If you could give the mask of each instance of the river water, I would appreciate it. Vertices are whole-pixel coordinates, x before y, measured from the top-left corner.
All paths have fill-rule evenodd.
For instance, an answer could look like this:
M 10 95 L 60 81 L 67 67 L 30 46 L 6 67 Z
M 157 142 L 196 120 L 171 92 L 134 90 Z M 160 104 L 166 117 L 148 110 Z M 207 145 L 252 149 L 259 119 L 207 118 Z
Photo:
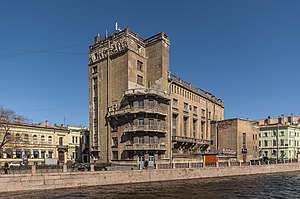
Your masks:
M 80 188 L 61 189 L 53 190 L 44 190 L 8 193 L 4 193 L 0 195 L 0 198 L 6 199 L 10 198 L 19 199 L 17 198 L 27 199 L 31 198 L 36 199 L 51 199 L 68 198 L 72 199 L 85 198 L 90 199 L 105 198 L 115 198 L 144 199 L 149 198 L 153 199 L 160 198 L 178 198 L 182 199 L 189 198 L 212 198 L 216 199 L 221 198 L 264 198 L 287 198 L 289 199 L 300 198 L 300 172 L 292 172 L 288 173 L 271 174 L 218 178 L 206 179 L 186 180 L 136 184 L 105 186 L 100 186 Z

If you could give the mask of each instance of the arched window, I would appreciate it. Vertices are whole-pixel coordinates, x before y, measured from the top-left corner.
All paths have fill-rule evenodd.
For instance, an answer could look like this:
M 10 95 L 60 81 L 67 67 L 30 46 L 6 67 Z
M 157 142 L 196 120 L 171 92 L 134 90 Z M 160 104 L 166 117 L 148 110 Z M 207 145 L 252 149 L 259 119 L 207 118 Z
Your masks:
M 59 145 L 61 145 L 62 147 L 63 143 L 63 137 L 60 137 L 59 140 Z
M 19 133 L 18 132 L 15 136 L 16 138 L 16 142 L 20 142 L 21 141 L 21 137 Z
M 33 144 L 37 144 L 37 135 L 34 135 L 33 138 Z
M 29 136 L 30 135 L 26 134 L 24 136 L 24 142 L 27 143 L 29 142 Z
M 41 137 L 41 144 L 45 144 L 45 136 L 43 134 Z
M 48 144 L 52 144 L 52 136 L 49 136 L 48 139 Z

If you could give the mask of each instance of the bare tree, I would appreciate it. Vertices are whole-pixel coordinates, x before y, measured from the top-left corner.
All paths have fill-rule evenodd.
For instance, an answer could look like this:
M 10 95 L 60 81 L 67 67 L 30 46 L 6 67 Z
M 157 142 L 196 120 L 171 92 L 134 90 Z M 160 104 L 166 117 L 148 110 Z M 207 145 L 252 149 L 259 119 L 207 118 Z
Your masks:
M 12 123 L 17 122 L 21 122 L 25 121 L 25 118 L 21 116 L 16 114 L 13 110 L 4 108 L 1 105 L 0 107 L 0 149 L 3 149 L 4 146 L 9 143 L 14 144 L 12 143 L 19 142 L 20 140 L 20 138 L 13 135 L 11 131 Z

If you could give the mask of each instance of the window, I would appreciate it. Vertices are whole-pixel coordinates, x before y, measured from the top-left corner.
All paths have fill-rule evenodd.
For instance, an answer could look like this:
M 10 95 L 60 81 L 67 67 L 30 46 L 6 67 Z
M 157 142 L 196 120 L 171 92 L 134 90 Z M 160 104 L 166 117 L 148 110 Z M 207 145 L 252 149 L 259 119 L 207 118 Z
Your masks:
M 284 139 L 280 139 L 280 145 L 283 146 L 284 146 Z
M 193 113 L 196 114 L 197 114 L 197 108 L 198 107 L 194 106 Z
M 184 111 L 187 112 L 188 112 L 188 104 L 186 103 L 184 103 Z
M 242 137 L 243 141 L 242 139 L 243 144 L 243 148 L 246 148 L 246 133 L 243 133 Z
M 285 136 L 284 131 L 280 131 L 280 136 L 284 136 L 284 134 Z
M 273 140 L 273 146 L 277 146 L 277 144 L 276 140 Z
M 264 132 L 264 137 L 268 137 L 268 133 L 266 132 Z
M 201 122 L 201 132 L 204 133 L 205 126 L 205 122 Z
M 186 137 L 187 135 L 187 128 L 188 120 L 187 122 L 188 118 L 186 117 L 184 117 L 183 120 L 183 124 L 184 132 L 183 130 L 184 134 L 183 136 Z
M 176 132 L 177 120 L 177 115 L 173 115 L 172 120 L 172 136 L 176 136 Z
M 150 127 L 154 126 L 154 120 L 153 119 L 149 119 L 149 125 Z
M 173 99 L 172 103 L 173 107 L 178 107 L 178 100 L 177 99 Z
M 139 108 L 143 108 L 144 106 L 144 100 L 143 99 L 139 99 L 138 102 L 138 104 Z
M 268 151 L 264 151 L 266 157 L 268 157 Z
M 138 119 L 138 125 L 139 127 L 143 127 L 144 125 L 144 119 Z
M 154 104 L 153 100 L 148 100 L 148 107 L 150 107 L 150 108 L 154 106 Z
M 116 120 L 115 119 L 112 123 L 112 131 L 118 131 L 118 121 Z
M 143 71 L 143 62 L 142 62 L 138 60 L 137 61 L 137 68 L 139 71 Z
M 19 133 L 17 133 L 16 136 L 16 142 L 20 142 L 21 141 L 21 137 Z
M 62 146 L 63 144 L 63 137 L 59 137 L 59 145 Z
M 276 154 L 276 150 L 273 150 L 272 153 L 273 156 L 276 156 L 277 152 Z
M 27 143 L 29 142 L 29 136 L 30 135 L 26 134 L 24 136 L 24 142 Z
M 41 153 L 41 158 L 45 158 L 46 151 L 44 150 L 42 150 Z
M 141 85 L 145 85 L 143 83 L 143 76 L 137 75 L 137 83 Z
M 18 149 L 16 151 L 16 158 L 22 158 L 22 151 Z
M 45 144 L 45 136 L 43 134 L 41 137 L 41 144 Z
M 118 147 L 118 137 L 113 137 L 112 140 L 112 147 Z
M 277 133 L 275 129 L 273 132 L 273 136 L 277 136 Z
M 72 136 L 72 143 L 75 143 L 75 138 L 76 137 Z
M 196 132 L 197 120 L 193 120 L 193 138 L 196 138 Z
M 116 160 L 118 159 L 118 151 L 113 151 L 113 159 Z
M 49 136 L 48 139 L 48 144 L 50 144 L 51 146 L 52 142 L 52 136 Z
M 50 150 L 48 152 L 48 157 L 51 158 L 53 157 L 53 152 L 54 151 Z
M 39 151 L 38 150 L 34 150 L 33 153 L 33 157 L 35 158 L 39 158 Z
M 33 144 L 37 144 L 37 135 L 34 135 L 33 138 Z
M 266 139 L 264 142 L 264 146 L 267 147 L 268 147 L 268 141 Z
M 204 117 L 205 117 L 205 110 L 204 109 L 200 110 L 202 111 L 201 114 L 202 112 L 201 116 Z
M 12 149 L 6 149 L 6 152 L 7 158 L 13 158 L 13 153 Z

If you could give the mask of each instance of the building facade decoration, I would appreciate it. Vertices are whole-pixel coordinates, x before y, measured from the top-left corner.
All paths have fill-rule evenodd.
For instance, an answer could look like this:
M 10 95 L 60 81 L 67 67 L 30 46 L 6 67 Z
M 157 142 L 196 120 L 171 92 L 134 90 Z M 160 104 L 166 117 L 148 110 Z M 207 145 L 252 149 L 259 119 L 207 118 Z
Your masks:
M 90 105 L 90 144 L 92 161 L 111 163 L 138 163 L 143 166 L 146 161 L 149 166 L 154 166 L 156 162 L 169 162 L 178 156 L 190 155 L 198 151 L 206 151 L 211 143 L 210 126 L 211 121 L 224 119 L 224 103 L 213 95 L 200 89 L 176 76 L 170 73 L 169 61 L 170 39 L 166 34 L 160 33 L 147 39 L 142 38 L 127 28 L 122 31 L 114 33 L 103 39 L 97 36 L 94 44 L 90 46 L 89 81 Z

